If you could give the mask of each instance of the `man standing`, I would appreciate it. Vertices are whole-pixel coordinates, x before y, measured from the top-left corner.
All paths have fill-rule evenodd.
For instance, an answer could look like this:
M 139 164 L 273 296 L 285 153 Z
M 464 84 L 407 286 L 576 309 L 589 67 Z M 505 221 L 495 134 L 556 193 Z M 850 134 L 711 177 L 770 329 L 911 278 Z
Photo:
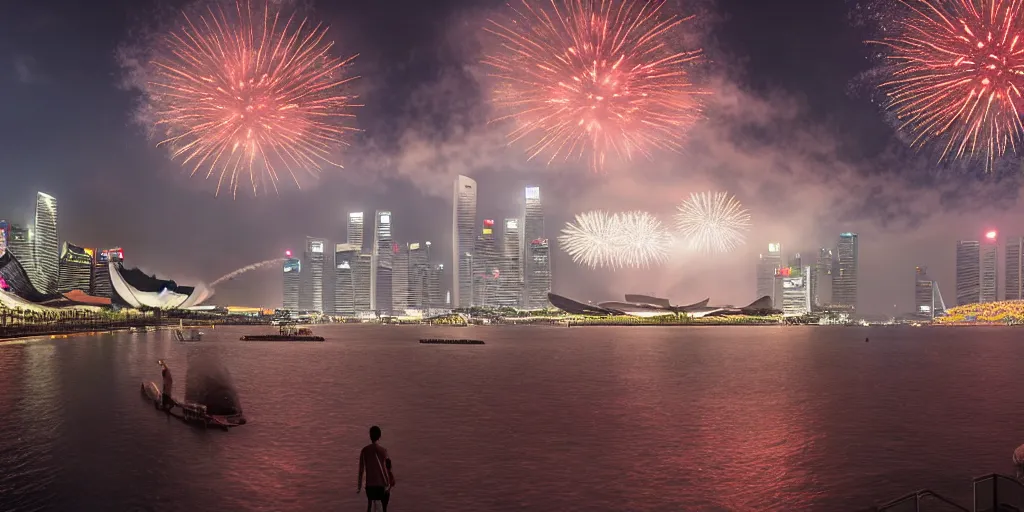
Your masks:
M 174 406 L 174 402 L 171 396 L 173 385 L 173 379 L 170 370 L 164 361 L 160 359 L 159 363 L 162 368 L 162 380 L 163 384 L 162 389 L 162 406 L 165 410 L 169 410 Z
M 359 493 L 363 483 L 363 474 L 366 474 L 365 486 L 368 503 L 367 512 L 371 512 L 373 501 L 381 501 L 383 512 L 387 512 L 387 508 L 390 496 L 390 488 L 394 486 L 394 477 L 391 471 L 391 462 L 386 449 L 378 444 L 381 434 L 381 429 L 377 426 L 372 426 L 369 431 L 371 443 L 362 449 L 360 454 L 357 487 L 357 493 Z

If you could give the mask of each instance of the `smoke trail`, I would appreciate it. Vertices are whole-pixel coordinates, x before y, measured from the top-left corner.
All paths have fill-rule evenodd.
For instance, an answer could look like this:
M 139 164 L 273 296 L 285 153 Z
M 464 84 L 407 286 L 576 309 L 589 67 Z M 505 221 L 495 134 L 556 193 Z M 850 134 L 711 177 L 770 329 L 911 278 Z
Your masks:
M 286 258 L 277 258 L 275 259 L 267 260 L 242 267 L 219 278 L 212 282 L 210 286 L 212 288 L 224 281 L 232 279 L 244 273 L 277 263 L 283 263 Z

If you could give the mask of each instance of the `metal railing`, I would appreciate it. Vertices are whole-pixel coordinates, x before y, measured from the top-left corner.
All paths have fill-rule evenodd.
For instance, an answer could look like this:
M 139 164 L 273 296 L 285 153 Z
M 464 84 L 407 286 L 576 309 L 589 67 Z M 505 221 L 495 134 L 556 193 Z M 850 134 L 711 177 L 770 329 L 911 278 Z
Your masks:
M 927 489 L 923 489 L 896 499 L 875 508 L 875 512 L 971 512 L 970 510 L 939 494 Z
M 975 512 L 1024 512 L 1024 486 L 1014 478 L 998 474 L 992 474 L 976 478 L 973 483 L 974 489 L 974 504 Z

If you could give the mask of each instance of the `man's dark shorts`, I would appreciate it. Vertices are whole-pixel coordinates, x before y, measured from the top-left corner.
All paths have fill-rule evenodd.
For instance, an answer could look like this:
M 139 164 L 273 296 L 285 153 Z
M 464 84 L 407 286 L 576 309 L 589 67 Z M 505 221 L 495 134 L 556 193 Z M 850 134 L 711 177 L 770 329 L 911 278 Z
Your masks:
M 383 487 L 371 486 L 367 486 L 365 490 L 368 501 L 380 501 L 384 506 L 389 502 L 390 493 Z

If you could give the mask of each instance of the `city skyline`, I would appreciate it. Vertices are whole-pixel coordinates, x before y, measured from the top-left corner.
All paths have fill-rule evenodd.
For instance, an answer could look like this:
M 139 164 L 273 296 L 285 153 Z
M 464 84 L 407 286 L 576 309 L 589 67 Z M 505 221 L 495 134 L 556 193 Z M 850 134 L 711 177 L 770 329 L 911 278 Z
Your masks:
M 506 203 L 509 192 L 539 185 L 545 192 L 548 235 L 578 212 L 596 208 L 649 210 L 666 219 L 680 199 L 704 190 L 729 190 L 751 211 L 753 227 L 746 246 L 714 260 L 682 255 L 657 273 L 622 271 L 594 280 L 595 273 L 575 267 L 553 243 L 549 246 L 555 291 L 601 300 L 625 282 L 655 294 L 689 299 L 711 289 L 733 304 L 749 300 L 754 270 L 749 262 L 769 242 L 810 249 L 846 230 L 862 235 L 859 300 L 866 313 L 913 309 L 914 299 L 906 284 L 908 269 L 924 264 L 951 296 L 956 263 L 950 245 L 993 227 L 1010 236 L 1024 232 L 1019 176 L 1005 171 L 1017 162 L 1006 162 L 989 176 L 980 165 L 959 162 L 938 167 L 929 152 L 913 152 L 893 131 L 860 81 L 872 66 L 863 42 L 873 34 L 850 21 L 848 8 L 833 3 L 760 5 L 731 0 L 714 8 L 726 18 L 703 17 L 717 36 L 704 48 L 714 62 L 715 95 L 708 98 L 709 120 L 694 127 L 685 158 L 663 153 L 628 164 L 610 162 L 604 174 L 595 175 L 573 162 L 526 161 L 518 149 L 507 147 L 507 126 L 490 125 L 483 78 L 469 63 L 479 62 L 474 27 L 502 2 L 446 1 L 430 5 L 354 9 L 344 2 L 314 5 L 317 15 L 347 37 L 338 44 L 361 53 L 356 69 L 364 76 L 359 126 L 363 130 L 344 157 L 345 169 L 326 173 L 318 183 L 257 200 L 218 201 L 204 181 L 190 178 L 133 123 L 136 95 L 118 86 L 126 73 L 115 49 L 131 49 L 132 20 L 146 19 L 153 4 L 146 1 L 88 9 L 60 1 L 19 5 L 0 33 L 12 54 L 0 56 L 0 63 L 17 70 L 0 81 L 9 109 L 1 122 L 10 136 L 0 141 L 10 170 L 3 197 L 9 205 L 0 215 L 13 224 L 31 225 L 35 215 L 28 197 L 41 189 L 60 199 L 60 240 L 93 247 L 125 246 L 146 271 L 196 282 L 301 246 L 306 233 L 341 242 L 348 212 L 387 209 L 404 221 L 396 225 L 396 240 L 432 240 L 449 276 L 454 266 L 451 253 L 451 182 L 462 173 L 480 184 L 479 205 Z M 813 20 L 823 51 L 793 50 L 783 37 L 752 43 L 748 35 L 770 15 Z M 281 280 L 256 272 L 222 287 L 217 300 L 274 303 L 281 297 Z M 406 29 L 405 22 L 425 16 L 456 16 L 467 23 Z M 416 67 L 397 67 L 421 47 L 437 48 Z M 820 64 L 832 71 L 811 80 L 791 70 Z M 500 220 L 519 215 L 517 205 L 508 204 L 487 215 Z M 89 21 L 49 29 L 69 12 Z M 59 53 L 40 43 L 56 33 L 65 43 Z M 12 24 L 25 18 L 39 23 Z

